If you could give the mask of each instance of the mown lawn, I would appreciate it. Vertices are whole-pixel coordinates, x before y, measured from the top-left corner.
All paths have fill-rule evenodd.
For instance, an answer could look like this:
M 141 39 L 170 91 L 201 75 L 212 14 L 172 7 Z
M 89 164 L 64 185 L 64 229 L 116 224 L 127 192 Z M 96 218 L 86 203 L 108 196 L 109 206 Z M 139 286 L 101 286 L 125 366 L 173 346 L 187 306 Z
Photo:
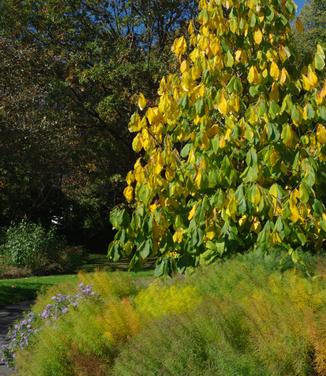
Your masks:
M 77 280 L 77 275 L 57 275 L 55 276 L 48 276 L 34 277 L 15 279 L 0 280 L 0 306 L 8 304 L 13 304 L 22 301 L 36 299 L 37 293 L 53 285 L 71 280 Z
M 52 286 L 64 282 L 77 280 L 77 273 L 70 273 L 72 274 L 62 275 L 40 276 L 12 279 L 0 279 L 0 307 L 8 304 L 12 304 L 23 301 L 35 299 L 38 293 L 43 291 Z M 77 270 L 81 270 L 84 272 L 92 272 L 96 270 L 106 270 L 109 274 L 115 270 L 117 270 L 122 273 L 128 273 L 128 262 L 110 263 L 106 255 L 96 254 L 88 254 L 86 258 L 81 263 Z M 136 278 L 147 277 L 153 274 L 152 267 L 152 263 L 145 265 L 143 270 L 136 273 L 130 273 Z

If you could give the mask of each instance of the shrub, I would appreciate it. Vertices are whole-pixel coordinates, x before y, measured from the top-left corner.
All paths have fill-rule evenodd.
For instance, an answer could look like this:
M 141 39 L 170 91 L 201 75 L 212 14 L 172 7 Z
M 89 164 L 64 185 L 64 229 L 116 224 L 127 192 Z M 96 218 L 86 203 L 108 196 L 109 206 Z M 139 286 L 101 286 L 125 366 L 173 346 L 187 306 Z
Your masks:
M 135 113 L 130 120 L 129 130 L 136 133 L 133 143 L 134 150 L 142 153 L 126 179 L 125 197 L 131 207 L 131 216 L 124 207 L 111 212 L 111 222 L 118 231 L 108 253 L 114 260 L 132 255 L 131 266 L 141 265 L 148 257 L 157 256 L 157 274 L 170 273 L 251 249 L 286 251 L 293 261 L 297 264 L 299 251 L 323 250 L 326 230 L 325 193 L 325 170 L 326 116 L 326 82 L 322 81 L 326 55 L 319 44 L 313 60 L 302 70 L 296 66 L 288 46 L 296 7 L 292 0 L 280 1 L 239 0 L 235 1 L 211 1 L 201 0 L 197 23 L 190 22 L 188 35 L 177 38 L 172 47 L 180 70 L 161 79 L 156 106 L 139 95 L 139 113 Z
M 6 231 L 4 235 L 4 242 L 1 248 L 1 252 L 4 258 L 5 263 L 13 266 L 30 268 L 34 271 L 39 271 L 51 262 L 55 262 L 57 257 L 64 245 L 63 239 L 56 234 L 54 228 L 47 230 L 40 225 L 23 221 L 16 225 L 11 225 Z

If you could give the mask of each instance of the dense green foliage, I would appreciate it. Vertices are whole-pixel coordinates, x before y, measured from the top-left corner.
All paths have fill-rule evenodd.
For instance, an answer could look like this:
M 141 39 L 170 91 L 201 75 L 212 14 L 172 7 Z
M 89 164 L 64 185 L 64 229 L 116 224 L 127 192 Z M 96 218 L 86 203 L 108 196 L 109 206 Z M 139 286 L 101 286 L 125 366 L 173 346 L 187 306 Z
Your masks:
M 102 245 L 107 243 L 109 235 L 107 217 L 109 209 L 121 200 L 121 176 L 125 175 L 134 159 L 130 138 L 127 128 L 128 120 L 135 107 L 134 92 L 143 91 L 150 97 L 154 96 L 157 88 L 157 78 L 167 71 L 170 64 L 170 44 L 173 36 L 191 16 L 195 7 L 192 0 L 136 1 L 79 1 L 42 1 L 30 0 L 22 2 L 3 0 L 0 6 L 0 166 L 0 225 L 7 225 L 24 217 L 47 225 L 54 217 L 73 240 L 79 243 L 94 241 L 94 236 L 102 237 Z
M 294 262 L 298 263 L 298 254 L 301 250 L 316 252 L 324 249 L 326 226 L 325 198 L 326 84 L 322 79 L 325 66 L 325 54 L 321 45 L 317 46 L 314 56 L 307 67 L 296 66 L 296 61 L 289 47 L 291 28 L 290 23 L 294 18 L 295 6 L 292 0 L 282 2 L 253 0 L 247 1 L 203 1 L 199 2 L 200 10 L 196 25 L 191 21 L 187 35 L 176 39 L 172 47 L 178 61 L 179 71 L 162 78 L 160 83 L 158 100 L 154 105 L 148 102 L 142 93 L 138 98 L 139 111 L 130 118 L 129 130 L 136 133 L 133 143 L 134 151 L 141 153 L 133 168 L 128 174 L 124 194 L 132 209 L 131 216 L 125 209 L 112 211 L 111 222 L 118 232 L 110 247 L 110 256 L 115 260 L 127 255 L 131 258 L 131 267 L 138 266 L 151 255 L 158 258 L 157 274 L 170 273 L 253 248 L 267 252 L 285 250 Z
M 80 275 L 79 279 L 87 284 L 91 284 L 98 295 L 65 314 L 55 321 L 42 326 L 28 347 L 17 354 L 17 373 L 24 376 L 85 375 L 184 375 L 275 375 L 282 376 L 315 374 L 323 375 L 325 371 L 325 309 L 326 305 L 325 286 L 325 260 L 309 257 L 310 272 L 313 277 L 305 277 L 297 271 L 289 270 L 284 272 L 274 271 L 279 260 L 274 256 L 265 256 L 256 253 L 199 269 L 192 275 L 153 282 L 148 286 L 148 281 L 136 281 L 124 274 L 109 274 Z M 44 297 L 40 297 L 33 311 L 39 314 L 51 301 L 51 296 L 60 293 L 64 295 L 72 291 L 71 284 L 51 288 Z

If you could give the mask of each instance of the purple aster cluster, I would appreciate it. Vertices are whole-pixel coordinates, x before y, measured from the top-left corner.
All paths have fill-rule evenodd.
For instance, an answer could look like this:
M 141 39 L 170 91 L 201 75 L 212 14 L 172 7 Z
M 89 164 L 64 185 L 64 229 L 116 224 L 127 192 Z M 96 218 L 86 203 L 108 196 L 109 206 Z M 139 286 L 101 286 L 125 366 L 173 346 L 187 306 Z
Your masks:
M 96 297 L 95 293 L 90 285 L 86 285 L 81 282 L 78 286 L 77 293 L 69 295 L 57 294 L 51 298 L 52 303 L 47 305 L 40 314 L 37 314 L 30 312 L 20 321 L 15 324 L 9 331 L 7 338 L 6 344 L 1 346 L 0 351 L 0 362 L 5 364 L 10 367 L 14 366 L 16 352 L 28 346 L 33 335 L 38 332 L 43 322 L 51 322 L 68 313 L 72 309 L 76 309 L 82 300 L 91 297 Z

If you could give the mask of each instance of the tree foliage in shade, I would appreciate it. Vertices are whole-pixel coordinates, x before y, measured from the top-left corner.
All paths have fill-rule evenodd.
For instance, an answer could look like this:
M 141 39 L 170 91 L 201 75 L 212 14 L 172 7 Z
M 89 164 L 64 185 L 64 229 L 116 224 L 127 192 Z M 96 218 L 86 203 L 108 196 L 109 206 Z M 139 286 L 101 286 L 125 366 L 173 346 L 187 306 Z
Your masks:
M 121 176 L 126 174 L 134 160 L 127 124 L 130 116 L 136 107 L 134 93 L 141 90 L 149 97 L 154 96 L 157 89 L 157 79 L 165 72 L 171 61 L 170 46 L 174 34 L 182 28 L 185 20 L 189 19 L 195 8 L 194 1 L 159 0 L 155 1 L 77 0 L 68 1 L 32 0 L 21 1 L 3 0 L 0 6 L 0 91 L 1 101 L 0 128 L 1 136 L 0 145 L 1 161 L 0 174 L 1 225 L 24 217 L 48 223 L 53 216 L 62 217 L 62 224 L 80 238 L 80 229 L 86 227 L 95 232 L 107 226 L 107 213 L 121 198 Z
M 295 51 L 298 56 L 297 60 L 299 64 L 306 63 L 311 59 L 314 54 L 317 44 L 320 44 L 325 50 L 326 46 L 326 0 L 308 0 L 305 4 L 297 20 L 299 23 L 298 27 L 294 30 L 294 32 L 292 44 Z
M 323 249 L 326 229 L 325 195 L 326 83 L 320 80 L 325 67 L 325 56 L 322 46 L 318 46 L 313 58 L 307 67 L 297 69 L 289 46 L 291 31 L 290 23 L 294 18 L 295 6 L 292 0 L 279 1 L 269 0 L 200 0 L 197 23 L 190 22 L 188 35 L 177 38 L 172 47 L 180 70 L 164 77 L 160 83 L 158 101 L 154 104 L 147 101 L 145 95 L 140 94 L 138 103 L 140 111 L 131 116 L 129 130 L 136 133 L 132 149 L 140 154 L 133 168 L 128 174 L 124 194 L 132 209 L 131 216 L 126 209 L 116 209 L 111 214 L 112 225 L 119 230 L 108 251 L 114 261 L 125 255 L 131 257 L 131 266 L 141 265 L 147 258 L 153 256 L 157 258 L 157 274 L 169 273 L 253 248 L 258 248 L 265 252 L 274 250 L 287 252 L 293 262 L 298 262 L 299 251 L 308 250 L 316 252 Z

